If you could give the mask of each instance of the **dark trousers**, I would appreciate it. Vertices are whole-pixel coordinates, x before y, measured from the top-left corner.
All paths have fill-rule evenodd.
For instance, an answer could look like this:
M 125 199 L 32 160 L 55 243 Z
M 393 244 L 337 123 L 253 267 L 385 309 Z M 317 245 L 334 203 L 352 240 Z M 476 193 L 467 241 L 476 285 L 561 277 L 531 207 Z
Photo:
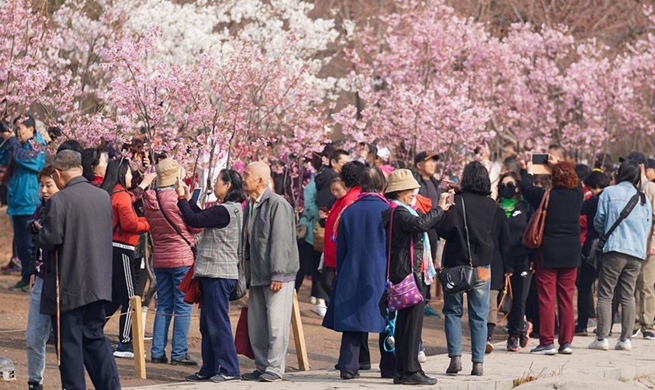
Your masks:
M 574 334 L 575 323 L 573 297 L 575 292 L 575 283 L 577 272 L 577 268 L 545 268 L 541 267 L 540 261 L 536 261 L 536 273 L 538 285 L 539 315 L 540 319 L 540 345 L 553 345 L 555 332 L 555 301 L 557 301 L 559 322 L 559 329 L 558 340 L 560 346 L 566 343 L 572 343 Z
M 131 297 L 135 295 L 135 288 L 136 284 L 135 277 L 134 250 L 116 247 L 113 247 L 113 263 L 112 286 L 112 302 L 107 303 L 105 309 L 107 316 L 110 317 L 121 307 L 121 314 L 119 322 L 119 340 L 124 344 L 131 343 L 132 337 L 132 313 L 129 309 L 129 301 Z
M 421 366 L 418 360 L 419 347 L 419 343 L 421 339 L 424 315 L 425 301 L 416 305 L 397 311 L 397 315 L 395 333 L 395 358 L 396 376 L 409 375 L 422 370 Z
M 529 285 L 528 292 L 528 296 L 526 301 L 526 305 L 525 314 L 527 320 L 533 324 L 533 332 L 538 334 L 540 329 L 539 306 L 538 296 L 537 291 L 537 287 L 538 281 L 535 273 L 532 273 L 531 277 L 531 281 Z
M 313 246 L 303 240 L 298 246 L 300 261 L 300 269 L 296 276 L 295 287 L 296 291 L 299 290 L 306 276 L 312 276 L 311 296 L 313 296 L 319 299 L 326 299 L 329 297 L 326 293 L 320 281 L 321 279 L 321 273 L 317 270 L 320 263 L 321 253 L 314 250 Z
M 340 371 L 344 372 L 355 373 L 359 371 L 359 366 L 365 364 L 370 364 L 370 352 L 368 344 L 368 333 L 364 332 L 343 332 L 342 335 L 339 359 L 338 364 Z
M 523 269 L 516 269 L 510 280 L 514 296 L 513 297 L 511 310 L 508 319 L 508 332 L 510 336 L 519 337 L 524 331 L 524 318 L 526 311 L 526 304 L 530 290 L 530 288 L 532 277 L 532 273 L 527 268 Z
M 32 261 L 33 247 L 33 238 L 27 229 L 27 224 L 31 217 L 30 215 L 13 215 L 11 218 L 14 232 L 13 243 L 17 257 L 21 260 L 22 266 L 21 274 L 23 282 L 29 282 L 30 276 L 30 262 Z
M 200 316 L 200 330 L 202 337 L 201 351 L 203 362 L 199 374 L 205 377 L 210 377 L 221 374 L 228 376 L 239 376 L 240 372 L 238 360 L 229 317 L 229 297 L 235 286 L 237 281 L 233 279 L 207 278 L 199 278 L 203 295 L 203 305 Z
M 336 269 L 332 267 L 325 266 L 321 274 L 321 284 L 328 298 L 332 297 L 334 283 L 336 274 Z
M 583 264 L 578 270 L 577 285 L 578 291 L 577 304 L 578 316 L 576 330 L 586 330 L 591 311 L 593 310 L 593 297 L 592 288 L 597 276 L 597 274 L 594 268 Z
M 62 388 L 68 390 L 86 389 L 84 370 L 85 367 L 96 390 L 112 390 L 121 388 L 117 367 L 113 355 L 111 346 L 103 331 L 105 320 L 104 304 L 101 300 L 64 313 L 60 314 L 61 332 L 61 359 L 60 371 Z M 57 336 L 57 317 L 52 315 L 51 319 Z

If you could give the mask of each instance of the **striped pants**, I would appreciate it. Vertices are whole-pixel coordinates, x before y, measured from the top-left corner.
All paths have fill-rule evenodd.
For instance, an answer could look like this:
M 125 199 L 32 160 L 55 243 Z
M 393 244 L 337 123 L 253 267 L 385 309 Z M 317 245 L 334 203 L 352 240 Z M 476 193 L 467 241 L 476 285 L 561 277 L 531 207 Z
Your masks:
M 116 242 L 113 245 L 113 261 L 112 284 L 112 302 L 107 303 L 105 307 L 106 314 L 108 320 L 121 307 L 121 314 L 119 324 L 119 338 L 122 344 L 131 343 L 132 335 L 132 315 L 129 309 L 129 301 L 131 297 L 135 295 L 136 277 L 135 279 L 134 247 Z

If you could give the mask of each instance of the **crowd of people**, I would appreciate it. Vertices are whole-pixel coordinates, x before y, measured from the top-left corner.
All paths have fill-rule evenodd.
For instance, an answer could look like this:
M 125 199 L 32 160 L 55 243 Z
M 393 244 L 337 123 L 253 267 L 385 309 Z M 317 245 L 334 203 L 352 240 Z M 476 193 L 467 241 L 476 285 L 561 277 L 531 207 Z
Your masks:
M 213 186 L 214 203 L 200 202 L 182 162 L 159 154 L 155 159 L 138 139 L 121 151 L 103 145 L 85 149 L 77 141 L 67 140 L 51 155 L 31 116 L 21 116 L 12 123 L 0 123 L 0 163 L 7 167 L 8 209 L 14 229 L 15 262 L 8 267 L 21 267 L 21 279 L 10 289 L 31 293 L 27 331 L 28 389 L 43 389 L 46 343 L 52 331 L 56 340 L 62 386 L 67 389 L 85 389 L 85 368 L 96 389 L 120 389 L 116 358 L 134 358 L 130 297 L 144 294 L 147 264 L 152 263 L 156 284 L 156 308 L 150 363 L 196 366 L 187 345 L 193 301 L 200 304 L 201 366 L 188 380 L 220 382 L 238 380 L 273 382 L 283 379 L 294 293 L 310 277 L 312 312 L 323 318 L 323 326 L 342 334 L 337 366 L 342 380 L 350 380 L 372 367 L 368 333 L 379 334 L 380 376 L 408 386 L 436 384 L 422 369 L 425 358 L 422 335 L 424 316 L 439 316 L 434 301 L 442 298 L 449 364 L 445 371 L 453 376 L 462 371 L 462 318 L 466 306 L 471 338 L 471 375 L 483 376 L 485 356 L 494 350 L 493 338 L 501 313 L 507 318 L 507 351 L 517 352 L 538 335 L 539 344 L 529 352 L 542 355 L 573 354 L 572 338 L 587 335 L 591 316 L 598 319 L 590 349 L 608 350 L 613 318 L 620 314 L 622 328 L 614 349 L 630 351 L 633 336 L 655 340 L 655 252 L 653 206 L 655 199 L 655 161 L 633 151 L 616 167 L 609 155 L 601 154 L 591 167 L 576 163 L 561 145 L 550 146 L 546 162 L 534 163 L 519 156 L 512 145 L 505 146 L 494 163 L 488 147 L 477 148 L 459 176 L 437 177 L 440 154 L 427 151 L 417 153 L 412 167 L 391 164 L 389 149 L 361 143 L 353 152 L 330 145 L 308 165 L 299 202 L 294 193 L 295 185 L 286 185 L 266 161 L 251 162 L 242 173 L 230 168 L 220 170 Z M 256 370 L 247 374 L 240 371 L 229 315 L 230 302 L 242 298 L 248 288 L 247 324 Z M 119 343 L 113 348 L 105 336 L 105 324 L 120 308 Z M 167 349 L 171 321 L 173 325 L 169 360 Z M 505 290 L 510 286 L 514 293 L 510 302 Z

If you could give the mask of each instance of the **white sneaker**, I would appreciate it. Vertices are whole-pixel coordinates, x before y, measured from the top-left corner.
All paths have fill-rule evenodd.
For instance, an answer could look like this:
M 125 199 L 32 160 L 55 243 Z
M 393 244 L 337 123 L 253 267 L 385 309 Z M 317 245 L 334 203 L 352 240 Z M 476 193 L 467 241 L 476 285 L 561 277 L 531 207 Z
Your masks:
M 314 305 L 317 303 L 317 298 L 313 296 L 311 296 L 310 298 L 310 302 L 313 306 Z
M 422 349 L 422 351 L 419 351 L 418 356 L 418 361 L 421 363 L 425 363 L 427 362 L 427 358 L 425 353 Z
M 631 350 L 632 346 L 631 341 L 630 339 L 622 340 L 619 339 L 614 349 L 616 350 L 629 351 Z
M 607 338 L 606 338 L 602 340 L 595 339 L 588 347 L 590 349 L 601 350 L 605 351 L 609 350 L 609 342 Z
M 324 318 L 326 314 L 327 310 L 327 306 L 323 305 L 316 305 L 312 308 L 312 312 L 313 312 L 318 315 L 322 318 Z

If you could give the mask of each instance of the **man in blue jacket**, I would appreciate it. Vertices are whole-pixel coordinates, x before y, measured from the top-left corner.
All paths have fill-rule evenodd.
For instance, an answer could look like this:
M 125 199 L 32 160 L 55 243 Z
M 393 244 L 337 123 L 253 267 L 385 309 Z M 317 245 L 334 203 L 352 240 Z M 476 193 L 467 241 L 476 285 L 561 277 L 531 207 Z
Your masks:
M 20 290 L 27 292 L 29 288 L 30 274 L 34 271 L 28 266 L 32 255 L 33 245 L 31 234 L 27 231 L 27 224 L 39 203 L 38 193 L 39 189 L 38 173 L 45 165 L 45 154 L 46 142 L 35 130 L 35 119 L 30 116 L 20 116 L 14 120 L 16 134 L 12 131 L 0 133 L 3 141 L 0 147 L 0 164 L 7 166 L 7 173 L 4 179 L 8 186 L 8 206 L 7 213 L 11 218 L 14 231 L 14 245 L 18 257 L 22 264 L 22 279 L 10 290 Z

